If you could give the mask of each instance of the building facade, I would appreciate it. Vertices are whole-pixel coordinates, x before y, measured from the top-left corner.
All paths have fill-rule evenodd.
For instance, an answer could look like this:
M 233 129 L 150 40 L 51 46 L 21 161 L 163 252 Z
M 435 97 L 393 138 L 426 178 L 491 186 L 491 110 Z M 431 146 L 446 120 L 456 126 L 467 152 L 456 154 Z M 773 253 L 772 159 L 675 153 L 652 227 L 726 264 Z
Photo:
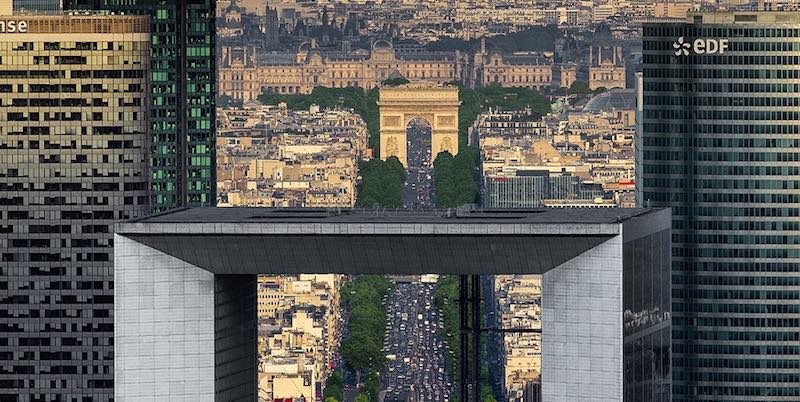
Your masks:
M 489 54 L 482 53 L 482 57 L 475 57 L 478 61 L 474 67 L 476 74 L 474 78 L 473 86 L 480 87 L 496 86 L 507 87 L 523 87 L 533 89 L 540 89 L 552 86 L 553 76 L 553 60 L 542 55 L 528 54 L 503 54 L 499 52 L 493 52 Z
M 374 41 L 370 52 L 332 53 L 323 53 L 312 43 L 303 43 L 294 56 L 294 60 L 254 62 L 252 54 L 249 58 L 246 49 L 223 48 L 224 65 L 219 72 L 219 94 L 246 101 L 257 98 L 261 93 L 290 94 L 309 94 L 316 87 L 342 88 L 353 87 L 368 89 L 378 87 L 382 82 L 392 78 L 405 78 L 412 81 L 426 81 L 442 84 L 458 80 L 461 75 L 462 57 L 456 52 L 446 52 L 398 55 L 395 51 L 391 43 L 384 40 Z
M 626 82 L 625 65 L 625 61 L 622 48 L 617 46 L 591 46 L 589 57 L 589 89 L 594 90 L 600 88 L 612 89 L 613 88 L 625 88 Z
M 549 87 L 553 84 L 553 60 L 543 54 L 506 54 L 498 52 L 487 52 L 485 46 L 470 59 L 467 55 L 458 51 L 424 52 L 400 52 L 388 40 L 376 40 L 369 51 L 328 52 L 318 49 L 314 42 L 303 43 L 294 54 L 282 54 L 266 53 L 261 59 L 253 48 L 222 47 L 221 65 L 219 71 L 219 95 L 243 101 L 255 99 L 261 94 L 310 94 L 315 87 L 339 88 L 354 87 L 369 89 L 379 87 L 384 81 L 395 78 L 404 78 L 413 82 L 423 82 L 440 85 L 456 81 L 463 82 L 467 87 L 476 88 L 488 86 L 523 87 L 534 89 Z M 575 77 L 568 71 L 565 81 L 571 85 Z
M 0 293 L 3 305 L 0 336 L 0 401 L 108 401 L 113 399 L 113 224 L 116 220 L 136 218 L 146 214 L 149 208 L 150 92 L 150 22 L 148 17 L 124 16 L 59 16 L 28 15 L 0 18 L 4 26 L 15 20 L 18 32 L 0 34 L 0 216 L 0 254 Z
M 530 171 L 531 174 L 508 176 L 484 176 L 484 206 L 490 208 L 537 208 L 543 206 L 543 200 L 548 198 L 548 180 L 549 172 L 545 171 Z
M 643 204 L 673 207 L 673 325 L 674 401 L 784 401 L 800 399 L 800 241 L 797 218 L 800 214 L 800 157 L 798 137 L 800 133 L 800 16 L 795 12 L 713 12 L 688 14 L 686 22 L 645 24 L 640 126 L 641 148 L 637 184 Z
M 153 36 L 151 54 L 151 69 L 153 93 L 151 118 L 152 146 L 152 209 L 161 211 L 184 206 L 213 206 L 216 198 L 215 145 L 215 98 L 216 94 L 215 17 L 215 2 L 210 0 L 165 1 L 150 0 L 64 0 L 64 10 L 91 10 L 151 16 Z

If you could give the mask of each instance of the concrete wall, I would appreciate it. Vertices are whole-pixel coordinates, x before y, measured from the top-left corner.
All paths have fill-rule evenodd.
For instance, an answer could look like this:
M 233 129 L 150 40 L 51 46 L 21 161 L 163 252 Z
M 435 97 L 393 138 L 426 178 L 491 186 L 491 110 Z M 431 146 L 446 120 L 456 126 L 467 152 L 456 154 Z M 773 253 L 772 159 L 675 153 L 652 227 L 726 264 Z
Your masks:
M 114 308 L 115 340 L 115 402 L 177 401 L 208 402 L 215 400 L 215 356 L 214 275 L 208 272 L 122 236 L 115 235 L 115 299 Z
M 616 236 L 602 244 L 564 263 L 542 276 L 542 396 L 544 401 L 552 402 L 567 401 L 622 401 L 623 379 L 622 286 L 623 266 L 622 241 L 621 236 Z
M 217 401 L 243 401 L 252 402 L 257 400 L 258 390 L 258 372 L 257 294 L 257 275 L 216 275 L 215 281 L 215 392 Z

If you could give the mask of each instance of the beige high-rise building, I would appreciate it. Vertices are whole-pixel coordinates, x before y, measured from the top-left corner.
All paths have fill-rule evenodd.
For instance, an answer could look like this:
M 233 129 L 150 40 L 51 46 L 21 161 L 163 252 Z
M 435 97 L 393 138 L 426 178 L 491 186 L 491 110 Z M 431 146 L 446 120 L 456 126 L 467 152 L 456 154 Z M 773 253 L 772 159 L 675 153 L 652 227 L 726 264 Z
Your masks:
M 7 342 L 0 344 L 0 395 L 15 394 L 23 401 L 113 400 L 113 245 L 114 221 L 144 216 L 149 209 L 150 85 L 150 22 L 148 16 L 36 15 L 0 16 L 0 201 L 0 252 L 2 256 L 0 283 L 4 300 L 17 300 L 3 309 L 4 321 L 14 326 L 3 330 Z

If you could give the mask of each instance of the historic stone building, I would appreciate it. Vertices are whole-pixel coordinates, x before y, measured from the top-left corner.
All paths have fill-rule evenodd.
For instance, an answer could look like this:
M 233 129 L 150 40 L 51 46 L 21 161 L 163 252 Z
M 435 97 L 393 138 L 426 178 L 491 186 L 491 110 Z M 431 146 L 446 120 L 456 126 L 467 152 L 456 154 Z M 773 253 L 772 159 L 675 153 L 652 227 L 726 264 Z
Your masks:
M 257 12 L 253 12 L 238 6 L 236 0 L 231 0 L 230 4 L 222 10 L 216 19 L 217 35 L 217 41 L 222 46 L 233 44 L 245 45 L 262 49 L 277 49 L 279 45 L 279 23 L 277 11 L 267 6 Z
M 313 41 L 302 44 L 295 54 L 265 54 L 261 57 L 256 57 L 258 52 L 254 49 L 227 47 L 221 49 L 222 60 L 219 72 L 219 94 L 243 101 L 255 99 L 262 93 L 295 94 L 308 94 L 317 86 L 335 88 L 352 87 L 373 88 L 390 78 L 404 78 L 414 82 L 437 84 L 459 81 L 472 88 L 496 85 L 507 87 L 543 88 L 551 86 L 553 79 L 553 60 L 545 54 L 503 54 L 499 52 L 487 52 L 484 46 L 471 57 L 459 51 L 447 52 L 399 52 L 387 40 L 379 40 L 374 42 L 370 50 L 358 50 L 347 52 L 333 52 L 320 50 Z
M 487 57 L 486 62 L 475 67 L 479 71 L 478 79 L 481 87 L 496 85 L 506 87 L 525 87 L 538 89 L 551 86 L 553 65 L 552 59 L 540 55 L 522 54 L 503 55 L 498 52 L 493 52 Z
M 589 88 L 592 90 L 602 87 L 609 89 L 616 88 L 625 88 L 625 63 L 622 48 L 617 46 L 590 46 L 589 65 Z
M 507 87 L 524 87 L 538 89 L 551 86 L 553 79 L 553 59 L 541 53 L 522 53 L 506 54 L 496 51 L 487 51 L 485 39 L 482 39 L 479 51 L 474 54 L 470 76 L 462 80 L 469 86 L 474 87 L 498 86 Z
M 313 43 L 304 43 L 298 50 L 293 60 L 281 60 L 276 57 L 268 64 L 256 63 L 255 58 L 245 56 L 246 52 L 235 49 L 223 49 L 223 55 L 227 55 L 219 72 L 220 94 L 247 101 L 255 98 L 263 92 L 286 94 L 308 94 L 317 86 L 336 88 L 351 87 L 374 88 L 387 79 L 403 77 L 412 81 L 426 81 L 441 84 L 461 79 L 462 74 L 463 56 L 458 52 L 417 53 L 405 55 L 396 53 L 391 44 L 384 40 L 377 40 L 369 51 L 357 51 L 346 53 L 326 53 L 315 47 Z
M 558 89 L 558 87 L 570 88 L 577 79 L 577 66 L 573 63 L 563 63 L 553 70 L 554 77 L 553 84 L 554 88 Z

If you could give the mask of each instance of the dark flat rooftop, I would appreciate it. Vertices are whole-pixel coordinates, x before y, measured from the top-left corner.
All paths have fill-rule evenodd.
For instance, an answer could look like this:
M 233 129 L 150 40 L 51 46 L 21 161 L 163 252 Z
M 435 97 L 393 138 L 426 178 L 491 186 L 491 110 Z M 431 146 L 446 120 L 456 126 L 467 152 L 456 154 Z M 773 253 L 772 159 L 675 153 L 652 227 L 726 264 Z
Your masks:
M 456 224 L 473 223 L 507 223 L 548 224 L 559 223 L 604 224 L 618 223 L 662 210 L 664 208 L 640 208 L 632 209 L 610 208 L 563 208 L 517 209 L 512 210 L 506 209 L 450 210 L 360 209 L 298 209 L 241 207 L 225 208 L 206 207 L 200 208 L 185 209 L 137 219 L 129 222 L 158 224 L 166 223 L 377 223 L 452 223 Z
M 374 210 L 350 209 L 335 210 L 252 208 L 200 208 L 181 210 L 116 224 L 120 244 L 132 241 L 150 247 L 216 274 L 310 273 L 317 272 L 376 274 L 469 273 L 543 273 L 586 251 L 622 234 L 623 243 L 658 232 L 670 231 L 670 211 L 666 209 L 551 208 L 530 210 Z

